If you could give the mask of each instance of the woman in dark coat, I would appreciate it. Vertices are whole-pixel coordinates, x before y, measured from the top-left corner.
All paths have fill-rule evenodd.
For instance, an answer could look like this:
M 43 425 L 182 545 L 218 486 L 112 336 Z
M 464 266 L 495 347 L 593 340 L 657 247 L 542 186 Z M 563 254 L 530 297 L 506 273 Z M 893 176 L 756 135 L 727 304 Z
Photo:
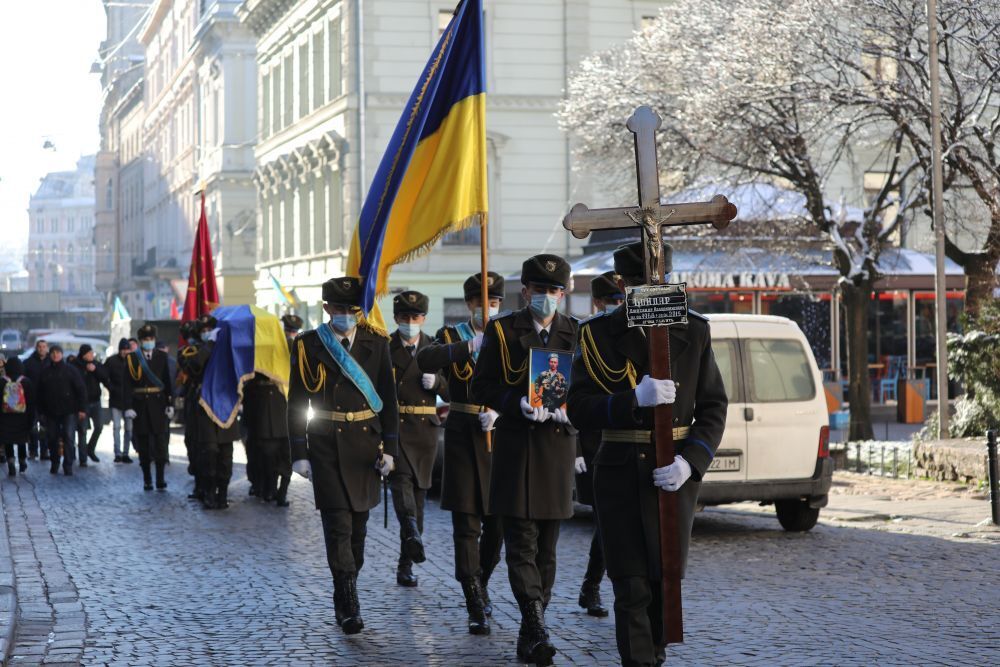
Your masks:
M 15 357 L 7 361 L 4 375 L 0 377 L 0 397 L 4 396 L 4 391 L 8 382 L 20 382 L 25 399 L 25 411 L 21 413 L 0 411 L 0 445 L 3 445 L 6 455 L 9 476 L 15 476 L 14 448 L 16 444 L 20 471 L 25 472 L 27 468 L 27 444 L 31 437 L 31 431 L 35 418 L 36 407 L 34 386 L 29 378 L 25 376 L 22 362 L 19 358 Z

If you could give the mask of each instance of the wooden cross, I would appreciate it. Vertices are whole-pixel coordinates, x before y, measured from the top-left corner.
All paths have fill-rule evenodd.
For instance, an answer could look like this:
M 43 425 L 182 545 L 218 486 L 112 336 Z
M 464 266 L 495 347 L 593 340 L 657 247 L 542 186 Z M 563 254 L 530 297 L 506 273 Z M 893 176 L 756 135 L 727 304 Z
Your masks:
M 655 134 L 662 124 L 661 118 L 650 107 L 640 106 L 628 120 L 626 126 L 634 134 L 639 205 L 634 207 L 599 209 L 589 209 L 585 204 L 576 204 L 564 219 L 563 226 L 578 238 L 586 238 L 592 231 L 641 227 L 644 248 L 646 284 L 663 284 L 666 278 L 662 246 L 663 227 L 702 224 L 712 224 L 717 230 L 725 229 L 738 213 L 736 207 L 720 194 L 708 202 L 686 203 L 661 205 L 660 198 Z M 675 492 L 659 492 L 660 543 L 664 636 L 667 643 L 679 643 L 683 641 L 680 556 Z M 659 405 L 654 410 L 657 467 L 669 466 L 674 460 L 672 405 Z M 652 378 L 670 379 L 669 337 L 666 327 L 656 326 L 649 329 L 649 354 Z

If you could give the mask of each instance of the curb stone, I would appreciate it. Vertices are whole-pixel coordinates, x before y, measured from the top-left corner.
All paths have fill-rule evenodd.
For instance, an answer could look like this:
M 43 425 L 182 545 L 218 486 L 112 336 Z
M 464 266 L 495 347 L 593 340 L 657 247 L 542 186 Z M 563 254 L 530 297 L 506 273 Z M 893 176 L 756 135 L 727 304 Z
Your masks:
M 13 645 L 13 640 L 16 627 L 17 600 L 13 562 L 10 550 L 7 524 L 6 519 L 6 509 L 0 496 L 0 511 L 3 517 L 3 521 L 0 527 L 0 664 L 7 665 Z

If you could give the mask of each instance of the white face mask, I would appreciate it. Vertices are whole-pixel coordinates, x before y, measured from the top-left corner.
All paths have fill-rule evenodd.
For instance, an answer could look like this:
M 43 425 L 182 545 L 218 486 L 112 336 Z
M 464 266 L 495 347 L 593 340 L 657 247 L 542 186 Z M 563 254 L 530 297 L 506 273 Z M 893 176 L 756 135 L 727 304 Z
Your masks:
M 421 331 L 421 325 L 417 323 L 398 323 L 398 329 L 400 334 L 404 340 L 410 340 L 418 336 Z

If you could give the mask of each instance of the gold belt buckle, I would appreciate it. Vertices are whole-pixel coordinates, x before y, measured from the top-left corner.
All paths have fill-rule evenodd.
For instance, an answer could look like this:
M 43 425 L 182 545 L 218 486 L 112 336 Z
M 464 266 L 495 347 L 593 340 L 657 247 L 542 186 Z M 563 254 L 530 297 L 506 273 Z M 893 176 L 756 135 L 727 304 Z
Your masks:
M 354 414 L 351 412 L 346 412 L 345 415 L 345 421 L 350 422 L 354 421 Z

